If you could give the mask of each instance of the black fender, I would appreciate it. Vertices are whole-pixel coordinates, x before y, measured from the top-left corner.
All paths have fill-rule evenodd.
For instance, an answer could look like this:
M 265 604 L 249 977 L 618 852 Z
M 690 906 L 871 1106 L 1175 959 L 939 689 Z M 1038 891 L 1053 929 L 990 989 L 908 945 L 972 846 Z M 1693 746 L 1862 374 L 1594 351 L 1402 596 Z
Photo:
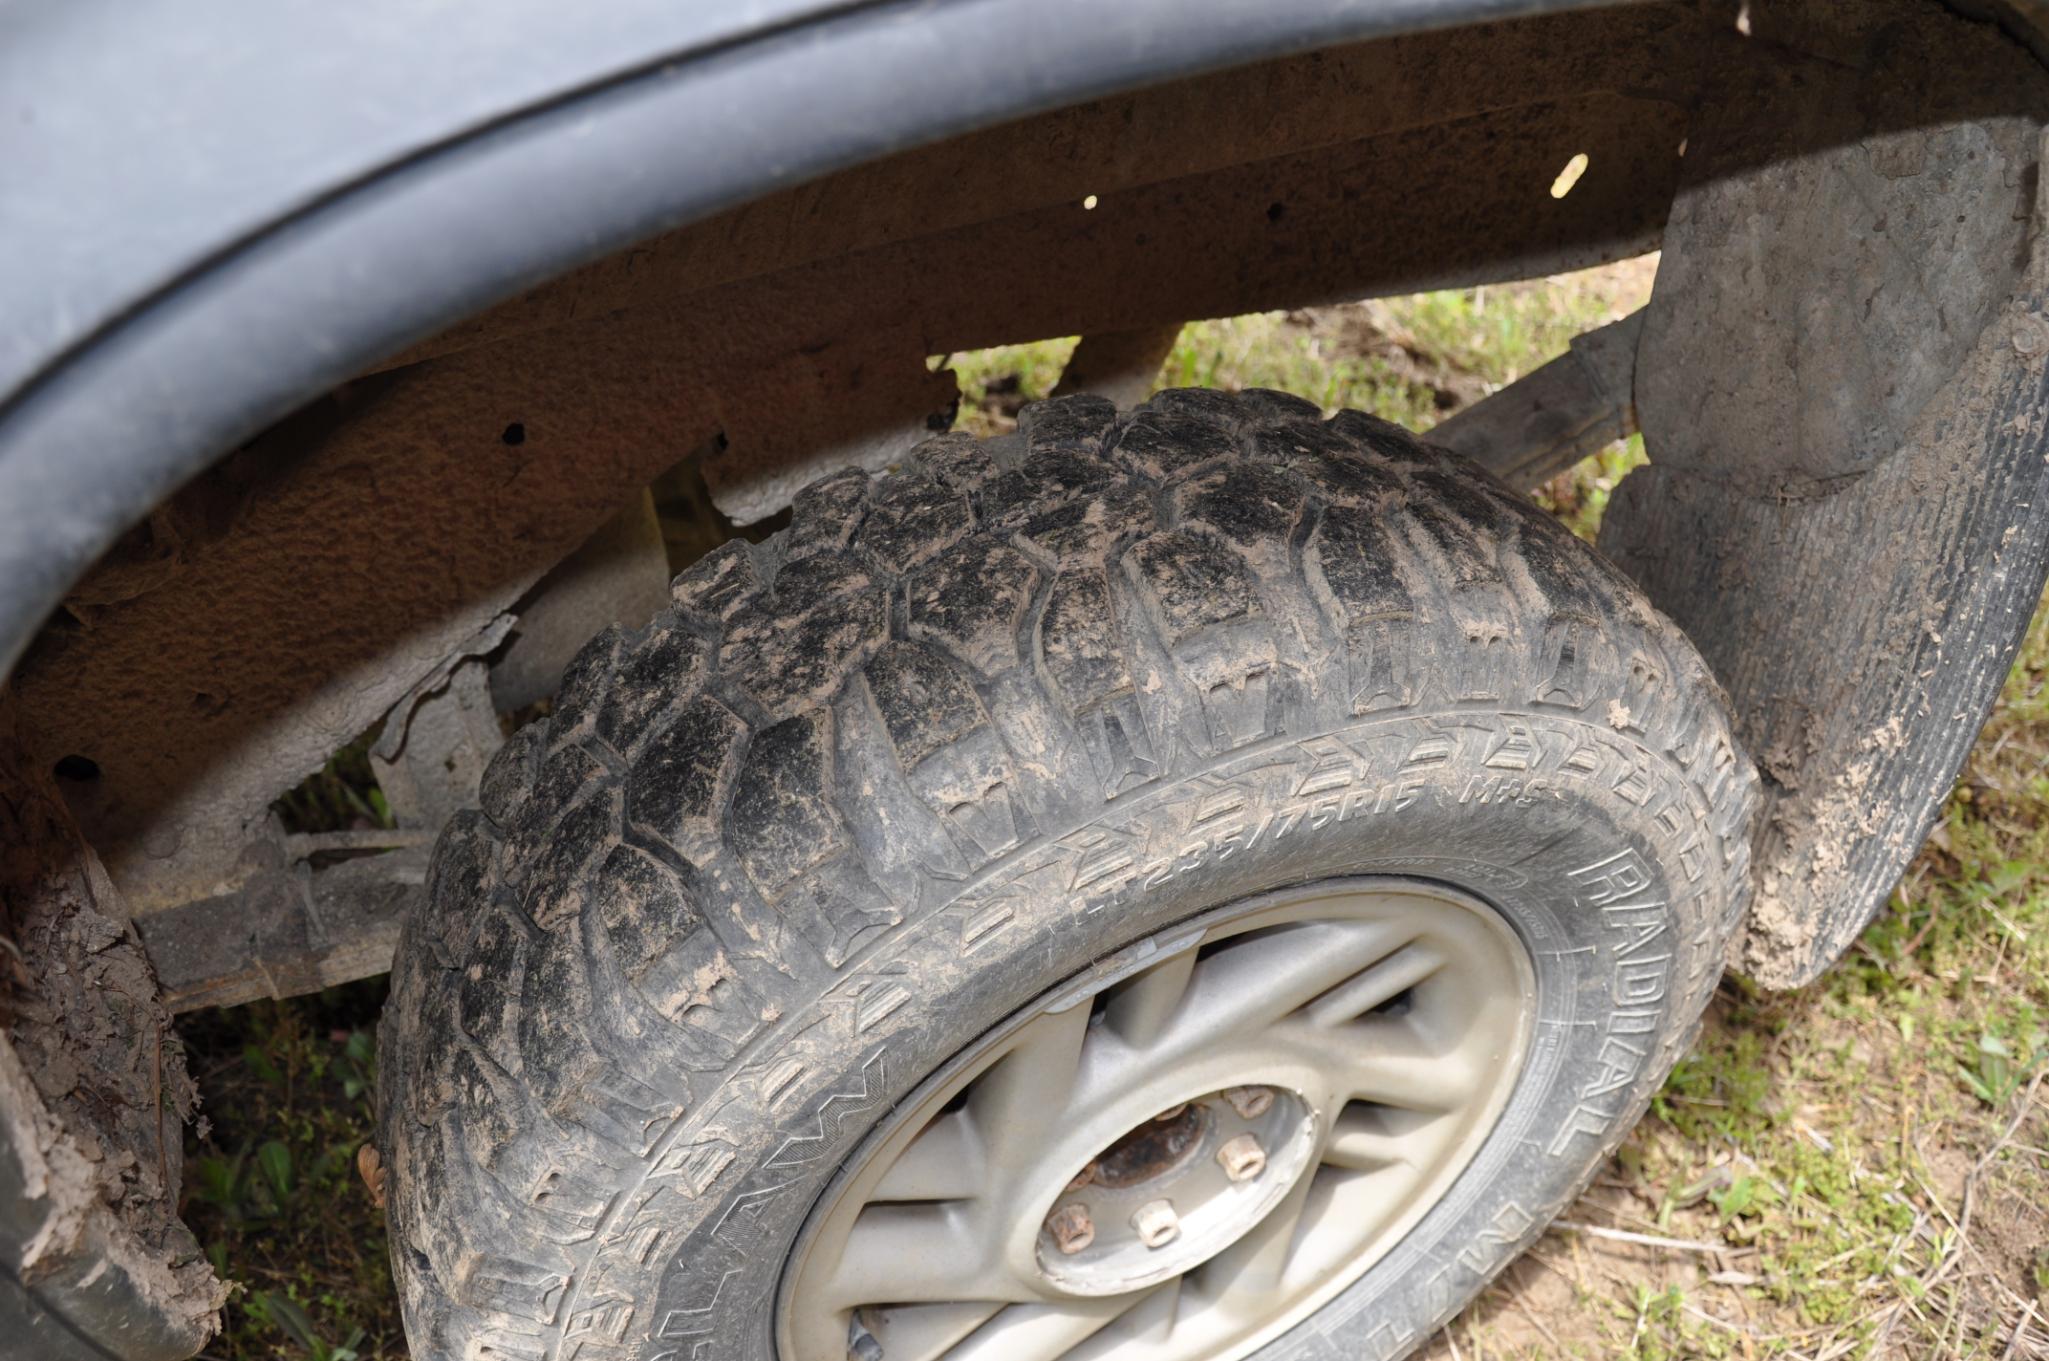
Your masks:
M 380 358 L 543 279 L 780 186 L 1005 119 L 1152 82 L 1354 39 L 1571 7 L 1551 0 L 1237 0 L 952 0 L 936 4 L 762 0 L 737 6 L 622 0 L 599 14 L 534 0 L 493 7 L 490 24 L 393 0 L 336 8 L 236 0 L 213 5 L 196 26 L 191 9 L 164 2 L 113 10 L 57 3 L 10 9 L 0 60 L 0 159 L 11 175 L 0 218 L 10 257 L 0 282 L 0 672 L 8 671 L 67 586 L 128 526 L 224 450 Z

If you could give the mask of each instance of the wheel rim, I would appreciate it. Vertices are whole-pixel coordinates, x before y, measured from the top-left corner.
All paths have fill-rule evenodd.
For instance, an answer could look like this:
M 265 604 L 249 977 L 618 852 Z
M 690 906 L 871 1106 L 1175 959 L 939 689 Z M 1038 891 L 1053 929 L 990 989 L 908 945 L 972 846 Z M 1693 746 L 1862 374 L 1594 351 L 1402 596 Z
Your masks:
M 1297 1324 L 1361 1275 L 1444 1195 L 1493 1128 L 1522 1068 L 1535 1012 L 1535 976 L 1521 939 L 1492 907 L 1445 887 L 1390 880 L 1348 880 L 1305 886 L 1239 904 L 1120 955 L 1139 964 L 1107 984 L 1073 985 L 1019 1013 L 930 1078 L 856 1154 L 813 1212 L 787 1266 L 775 1327 L 784 1361 L 1234 1361 Z

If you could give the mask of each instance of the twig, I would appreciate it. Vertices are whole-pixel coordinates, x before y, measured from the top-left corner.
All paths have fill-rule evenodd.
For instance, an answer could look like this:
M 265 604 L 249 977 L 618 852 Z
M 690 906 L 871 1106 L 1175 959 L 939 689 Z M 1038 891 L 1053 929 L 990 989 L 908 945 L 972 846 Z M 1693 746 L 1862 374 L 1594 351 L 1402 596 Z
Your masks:
M 2002 1361 L 2011 1361 L 2031 1319 L 2035 1316 L 2036 1306 L 2034 1302 L 2026 1302 L 2024 1312 L 2016 1321 L 2002 1356 Z
M 316 833 L 296 833 L 285 837 L 286 854 L 293 860 L 302 860 L 323 852 L 390 850 L 406 849 L 431 845 L 437 834 L 427 829 L 369 829 Z
M 1556 1220 L 1551 1224 L 1554 1228 L 1599 1239 L 1609 1240 L 1658 1249 L 1709 1254 L 1728 1254 L 1739 1251 L 1726 1245 L 1678 1239 L 1564 1220 Z
M 1539 1331 L 1555 1350 L 1560 1352 L 1564 1350 L 1560 1341 L 1539 1315 L 1523 1297 L 1519 1287 L 1512 1287 L 1510 1298 L 1534 1327 Z
M 1941 1216 L 1952 1225 L 1953 1237 L 1949 1249 L 1934 1269 L 1921 1283 L 1921 1294 L 1928 1297 L 1957 1265 L 1970 1245 L 1968 1239 L 1974 1211 L 1979 1180 L 2016 1132 L 2032 1107 L 2041 1084 L 2049 1071 L 2037 1071 L 2017 1103 L 2013 1114 L 1998 1136 L 1973 1165 L 1964 1180 L 1958 1214 L 1952 1217 L 1932 1190 L 1914 1173 L 1915 1179 Z M 1871 1352 L 1875 1354 L 1897 1320 L 1900 1310 L 1896 1305 L 1870 1339 Z M 1904 1296 L 1902 1302 L 1920 1318 L 1920 1311 Z M 1953 1315 L 1961 1329 L 1961 1311 Z

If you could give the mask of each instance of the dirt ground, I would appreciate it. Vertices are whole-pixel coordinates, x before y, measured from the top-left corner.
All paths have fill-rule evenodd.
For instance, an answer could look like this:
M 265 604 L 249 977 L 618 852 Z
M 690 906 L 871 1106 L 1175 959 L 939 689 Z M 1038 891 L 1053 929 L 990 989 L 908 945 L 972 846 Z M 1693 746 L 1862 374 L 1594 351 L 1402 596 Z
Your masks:
M 2049 973 L 2049 619 L 2042 617 L 1938 829 L 1885 910 L 1832 975 L 1798 994 L 1766 997 L 1725 981 L 1698 1043 L 1640 1126 L 1561 1222 L 1422 1353 L 1436 1361 L 1487 1358 L 2049 1358 L 2049 1095 L 2043 1089 Z M 369 1129 L 379 979 L 313 997 L 188 1018 L 184 1026 L 209 1125 L 190 1140 L 185 1210 L 202 1243 L 239 1289 L 210 1357 L 338 1360 L 405 1355 L 383 1256 L 383 1226 L 355 1163 Z M 1183 331 L 1162 383 L 1287 388 L 1333 408 L 1358 405 L 1421 429 L 1564 349 L 1570 336 L 1642 304 L 1655 258 L 1545 282 L 1196 324 Z M 1050 389 L 1071 340 L 949 357 L 964 385 L 963 426 L 1005 429 L 1021 403 Z M 1586 536 L 1641 449 L 1620 446 L 1551 483 L 1538 497 Z M 342 760 L 301 812 L 342 822 L 380 815 L 363 776 Z

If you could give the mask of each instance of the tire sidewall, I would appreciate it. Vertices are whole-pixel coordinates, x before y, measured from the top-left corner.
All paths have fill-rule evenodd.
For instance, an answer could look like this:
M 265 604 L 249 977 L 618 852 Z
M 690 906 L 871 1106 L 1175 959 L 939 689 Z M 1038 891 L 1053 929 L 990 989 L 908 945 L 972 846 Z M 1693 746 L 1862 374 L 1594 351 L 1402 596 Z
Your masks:
M 1677 1055 L 1707 995 L 1735 904 L 1737 850 L 1718 836 L 1703 773 L 1619 730 L 1568 712 L 1505 713 L 1478 708 L 1361 719 L 1316 737 L 1270 739 L 1219 757 L 1193 775 L 1119 800 L 1086 827 L 1015 851 L 862 950 L 818 1001 L 776 1019 L 716 1091 L 653 1144 L 638 1182 L 600 1234 L 585 1299 L 569 1301 L 567 1342 L 627 1342 L 647 1361 L 768 1361 L 782 1268 L 812 1209 L 896 1105 L 963 1048 L 1051 990 L 1102 986 L 1125 964 L 1119 953 L 1206 912 L 1275 889 L 1337 877 L 1388 875 L 1447 884 L 1493 904 L 1521 935 L 1536 976 L 1535 1016 L 1523 1072 L 1492 1134 L 1440 1202 L 1382 1259 L 1315 1316 L 1256 1354 L 1265 1361 L 1328 1353 L 1393 1358 L 1422 1340 L 1537 1235 L 1629 1128 Z

